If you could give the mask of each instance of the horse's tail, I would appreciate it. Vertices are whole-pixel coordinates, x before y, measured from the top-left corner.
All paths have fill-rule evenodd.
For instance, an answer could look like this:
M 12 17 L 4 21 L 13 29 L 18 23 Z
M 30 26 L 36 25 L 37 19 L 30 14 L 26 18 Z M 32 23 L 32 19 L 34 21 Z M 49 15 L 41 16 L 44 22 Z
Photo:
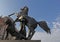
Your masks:
M 38 22 L 39 26 L 45 31 L 50 34 L 51 34 L 50 28 L 48 26 L 46 22 L 47 21 L 42 21 Z

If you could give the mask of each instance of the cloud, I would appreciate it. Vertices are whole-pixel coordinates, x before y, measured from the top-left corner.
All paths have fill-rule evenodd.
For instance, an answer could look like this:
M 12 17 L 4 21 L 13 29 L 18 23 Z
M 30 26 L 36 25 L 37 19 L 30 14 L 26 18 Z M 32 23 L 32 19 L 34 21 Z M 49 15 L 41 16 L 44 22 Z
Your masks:
M 43 42 L 60 42 L 60 30 L 58 29 L 52 29 L 52 31 L 51 35 L 49 34 L 44 33 L 46 32 L 36 32 L 34 36 L 33 35 L 32 40 L 41 40 Z
M 53 28 L 60 28 L 60 22 L 53 22 Z
M 57 21 L 52 22 L 53 26 L 53 29 L 51 29 L 51 35 L 44 32 L 36 32 L 32 38 L 32 40 L 41 40 L 43 42 L 60 42 L 60 17 L 59 17 L 55 20 Z
M 53 28 L 60 28 L 60 17 L 57 17 L 55 22 L 51 22 L 53 23 Z

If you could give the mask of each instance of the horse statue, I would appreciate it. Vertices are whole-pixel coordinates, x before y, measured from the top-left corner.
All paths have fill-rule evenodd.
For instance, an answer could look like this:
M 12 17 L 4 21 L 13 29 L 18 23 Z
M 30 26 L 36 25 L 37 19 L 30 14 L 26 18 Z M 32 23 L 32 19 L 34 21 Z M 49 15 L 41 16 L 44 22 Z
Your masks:
M 29 30 L 28 39 L 30 40 L 34 34 L 35 32 L 35 30 L 38 24 L 44 31 L 48 32 L 46 33 L 51 33 L 50 29 L 47 24 L 46 21 L 42 21 L 38 22 L 32 17 L 28 16 L 27 12 L 28 14 L 28 7 L 24 7 L 21 11 L 21 12 L 17 14 L 17 19 L 14 21 L 20 21 L 20 22 L 24 21 L 25 22 L 25 26 L 27 26 Z
M 32 17 L 28 16 L 28 7 L 23 7 L 25 8 L 22 8 L 20 13 L 17 14 L 17 19 L 13 22 L 17 21 L 24 22 L 24 25 L 23 28 L 26 28 L 24 26 L 26 26 L 27 26 L 29 30 L 28 37 L 27 37 L 29 41 L 31 39 L 35 32 L 35 30 L 38 24 L 45 32 L 46 30 L 46 32 L 51 34 L 50 28 L 48 26 L 46 22 L 47 21 L 42 21 L 38 22 Z M 13 15 L 12 13 L 10 16 Z M 22 25 L 23 25 L 23 24 L 22 23 Z
M 28 38 L 30 40 L 34 34 L 35 32 L 35 30 L 38 24 L 45 32 L 46 30 L 46 32 L 51 34 L 50 28 L 48 26 L 46 22 L 47 21 L 42 21 L 38 22 L 32 17 L 28 16 L 22 17 L 24 16 L 21 16 L 17 19 L 22 20 L 20 19 L 25 19 L 26 23 L 25 21 L 25 25 L 28 27 L 29 31 Z
M 2 30 L 0 30 L 0 31 L 2 31 L 2 34 L 1 35 L 2 36 L 1 38 L 1 40 L 6 40 L 8 37 L 9 34 L 11 34 L 12 37 L 16 37 L 15 40 L 21 40 L 22 37 L 26 39 L 28 39 L 22 34 L 19 33 L 19 31 L 15 28 L 15 24 L 13 22 L 15 21 L 10 17 L 9 16 L 5 16 L 5 17 L 0 17 L 0 29 L 2 29 Z M 2 35 L 3 34 L 3 36 Z M 3 28 L 3 29 L 2 28 Z M 4 35 L 5 35 L 5 36 Z

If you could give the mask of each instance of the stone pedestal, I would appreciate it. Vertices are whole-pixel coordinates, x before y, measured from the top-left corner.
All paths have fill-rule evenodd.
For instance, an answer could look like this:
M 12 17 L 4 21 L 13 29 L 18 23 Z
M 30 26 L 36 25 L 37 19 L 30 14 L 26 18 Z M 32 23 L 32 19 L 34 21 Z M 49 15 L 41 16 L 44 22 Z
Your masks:
M 41 40 L 0 40 L 0 42 L 41 42 Z

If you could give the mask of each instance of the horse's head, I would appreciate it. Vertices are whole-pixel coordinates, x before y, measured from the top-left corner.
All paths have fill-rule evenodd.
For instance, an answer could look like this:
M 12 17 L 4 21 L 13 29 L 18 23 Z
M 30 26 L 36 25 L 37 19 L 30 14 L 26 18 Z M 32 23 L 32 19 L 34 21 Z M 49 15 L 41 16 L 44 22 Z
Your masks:
M 26 6 L 25 5 L 22 9 L 21 7 L 21 10 L 25 10 L 28 11 L 30 9 Z
M 25 7 L 21 8 L 21 12 L 27 14 L 28 15 L 29 8 L 27 6 L 23 6 Z

